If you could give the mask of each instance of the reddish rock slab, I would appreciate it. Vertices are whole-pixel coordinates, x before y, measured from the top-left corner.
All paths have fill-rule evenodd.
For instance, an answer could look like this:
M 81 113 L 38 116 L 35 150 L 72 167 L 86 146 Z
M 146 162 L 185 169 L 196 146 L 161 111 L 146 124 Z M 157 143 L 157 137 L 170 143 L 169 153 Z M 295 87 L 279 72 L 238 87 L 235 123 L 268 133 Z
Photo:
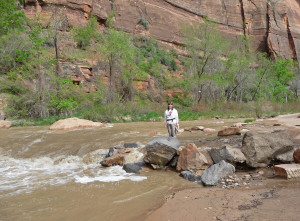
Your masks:
M 276 176 L 283 177 L 287 179 L 298 178 L 300 178 L 300 164 L 282 164 L 278 165 L 275 165 L 274 168 L 275 174 Z
M 108 167 L 118 165 L 123 165 L 124 163 L 124 155 L 120 154 L 116 155 L 113 155 L 115 156 L 105 158 L 104 160 L 100 162 L 102 166 Z
M 300 147 L 294 151 L 293 156 L 295 163 L 300 164 Z
M 4 120 L 0 120 L 0 128 L 8 129 L 9 128 L 13 125 L 12 124 L 10 121 Z
M 240 128 L 236 127 L 228 127 L 230 128 L 225 128 L 222 130 L 218 132 L 218 136 L 224 136 L 237 135 L 241 135 L 241 133 Z
M 60 120 L 51 125 L 49 129 L 52 130 L 65 130 L 82 129 L 96 128 L 100 128 L 104 127 L 104 124 L 99 122 L 93 122 L 88 120 L 76 118 L 70 118 L 66 119 Z
M 178 160 L 176 169 L 179 171 L 190 170 L 200 169 L 205 165 L 210 165 L 208 160 L 206 159 L 205 155 L 198 150 L 196 145 L 192 143 L 189 144 L 187 144 L 181 151 Z

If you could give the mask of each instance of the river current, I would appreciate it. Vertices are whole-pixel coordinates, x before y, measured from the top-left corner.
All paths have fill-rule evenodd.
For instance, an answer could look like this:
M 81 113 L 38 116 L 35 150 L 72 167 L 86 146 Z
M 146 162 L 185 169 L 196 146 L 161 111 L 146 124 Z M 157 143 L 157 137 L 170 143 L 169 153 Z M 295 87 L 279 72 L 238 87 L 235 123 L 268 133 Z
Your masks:
M 144 147 L 153 136 L 166 136 L 167 134 L 162 122 L 139 122 L 137 123 L 128 123 L 106 124 L 105 128 L 97 129 L 62 131 L 50 131 L 49 126 L 37 127 L 16 127 L 6 130 L 0 130 L 0 220 L 142 220 L 146 215 L 159 206 L 172 191 L 190 187 L 199 187 L 199 184 L 192 183 L 180 178 L 176 172 L 170 171 L 154 171 L 148 168 L 138 175 L 125 172 L 120 166 L 105 168 L 101 166 L 100 162 L 108 152 L 109 147 L 122 146 L 126 143 L 137 143 L 139 147 Z M 181 128 L 189 128 L 195 126 L 202 126 L 219 129 L 224 125 L 220 120 L 207 120 L 203 121 L 191 121 L 181 122 Z M 178 137 L 182 145 L 215 135 L 208 135 L 198 131 L 180 133 Z M 225 124 L 230 124 L 239 120 L 227 120 Z

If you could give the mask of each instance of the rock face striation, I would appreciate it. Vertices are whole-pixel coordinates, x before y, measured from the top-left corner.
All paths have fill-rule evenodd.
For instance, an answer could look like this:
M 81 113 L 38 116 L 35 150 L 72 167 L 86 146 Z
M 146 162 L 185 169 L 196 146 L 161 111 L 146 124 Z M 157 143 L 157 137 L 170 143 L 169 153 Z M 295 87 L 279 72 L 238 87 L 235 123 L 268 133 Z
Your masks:
M 300 61 L 300 0 L 217 0 L 137 0 L 49 0 L 25 0 L 25 12 L 28 17 L 33 17 L 37 11 L 44 20 L 50 20 L 53 13 L 53 8 L 63 8 L 66 19 L 69 27 L 84 25 L 87 21 L 89 13 L 95 16 L 101 24 L 104 24 L 113 10 L 115 14 L 115 25 L 117 29 L 121 29 L 127 32 L 136 34 L 140 36 L 151 36 L 166 44 L 177 45 L 183 44 L 183 38 L 180 29 L 182 25 L 191 25 L 195 22 L 203 22 L 203 17 L 207 17 L 214 20 L 217 24 L 223 35 L 229 38 L 234 39 L 238 36 L 244 35 L 252 41 L 250 49 L 272 53 L 276 57 L 289 58 Z

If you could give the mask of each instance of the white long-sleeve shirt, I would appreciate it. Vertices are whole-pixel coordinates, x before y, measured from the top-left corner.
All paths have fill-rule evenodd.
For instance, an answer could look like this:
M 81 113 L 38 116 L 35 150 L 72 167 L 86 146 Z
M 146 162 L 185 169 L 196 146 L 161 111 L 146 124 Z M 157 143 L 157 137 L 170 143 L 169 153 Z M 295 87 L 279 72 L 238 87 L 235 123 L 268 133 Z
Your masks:
M 177 124 L 179 121 L 178 117 L 178 113 L 176 109 L 174 107 L 173 109 L 167 110 L 165 111 L 164 118 L 164 123 L 171 124 Z

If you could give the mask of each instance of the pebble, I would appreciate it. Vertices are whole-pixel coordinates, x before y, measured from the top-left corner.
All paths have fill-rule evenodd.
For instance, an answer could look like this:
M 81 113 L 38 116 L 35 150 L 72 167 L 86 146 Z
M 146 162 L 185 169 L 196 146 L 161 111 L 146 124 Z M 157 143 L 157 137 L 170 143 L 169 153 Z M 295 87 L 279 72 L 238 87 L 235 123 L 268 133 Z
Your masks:
M 264 173 L 264 171 L 259 171 L 258 174 L 263 175 Z

